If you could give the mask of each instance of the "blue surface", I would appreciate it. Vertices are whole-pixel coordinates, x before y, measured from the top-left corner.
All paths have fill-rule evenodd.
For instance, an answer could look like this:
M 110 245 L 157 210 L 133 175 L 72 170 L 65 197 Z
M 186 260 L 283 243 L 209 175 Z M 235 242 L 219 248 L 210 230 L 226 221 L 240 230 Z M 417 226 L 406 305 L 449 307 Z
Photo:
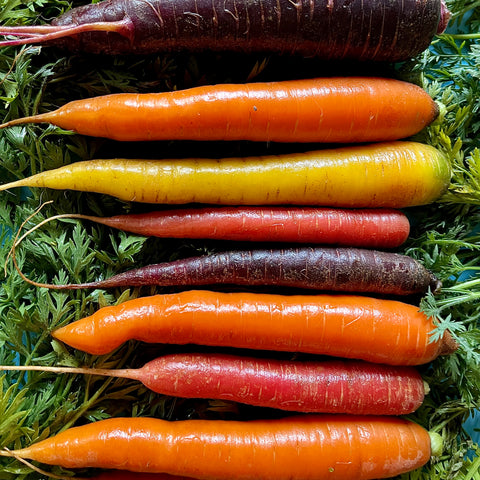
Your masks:
M 464 428 L 469 435 L 475 443 L 480 444 L 480 411 L 476 410 L 467 420 L 464 424 Z

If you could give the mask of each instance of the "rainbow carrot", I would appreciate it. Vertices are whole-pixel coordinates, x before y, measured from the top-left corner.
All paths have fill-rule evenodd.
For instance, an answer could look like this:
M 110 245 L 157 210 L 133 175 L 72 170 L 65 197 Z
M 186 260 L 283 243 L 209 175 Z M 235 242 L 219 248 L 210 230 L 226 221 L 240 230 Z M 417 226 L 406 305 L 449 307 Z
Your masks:
M 0 186 L 0 191 L 21 186 L 76 190 L 108 194 L 126 201 L 171 204 L 199 203 L 231 205 L 311 205 L 353 208 L 400 208 L 431 203 L 439 198 L 446 190 L 450 182 L 451 172 L 449 161 L 438 149 L 415 142 L 391 142 L 371 145 L 339 148 L 304 153 L 250 158 L 154 160 L 94 160 L 74 163 L 55 170 L 42 172 L 31 177 Z
M 250 405 L 307 413 L 344 413 L 368 415 L 402 415 L 411 413 L 422 405 L 425 394 L 425 387 L 421 376 L 414 367 L 391 366 L 355 361 L 338 360 L 320 361 L 290 361 L 238 356 L 214 353 L 205 354 L 199 353 L 184 354 L 178 353 L 157 358 L 137 369 L 111 369 L 27 366 L 0 366 L 0 370 L 36 371 L 72 374 L 95 375 L 126 378 L 139 381 L 152 391 L 165 395 L 187 398 L 198 398 L 233 401 Z
M 243 292 L 227 293 L 204 291 L 188 291 L 178 293 L 139 298 L 114 306 L 101 308 L 92 315 L 56 330 L 52 333 L 55 338 L 77 349 L 97 355 L 109 353 L 124 342 L 131 339 L 152 343 L 193 344 L 264 350 L 299 352 L 362 359 L 366 361 L 395 365 L 416 365 L 432 361 L 439 355 L 452 353 L 458 347 L 448 332 L 440 339 L 432 341 L 431 335 L 435 328 L 433 320 L 421 312 L 416 306 L 392 300 L 384 300 L 352 295 L 293 295 L 259 294 Z
M 233 480 L 367 480 L 391 477 L 421 467 L 437 452 L 432 450 L 432 441 L 428 432 L 419 425 L 398 417 L 367 417 L 352 415 L 300 415 L 274 420 L 231 421 L 203 420 L 168 421 L 152 418 L 112 418 L 69 429 L 53 437 L 19 450 L 0 452 L 4 455 L 17 456 L 68 468 L 109 468 L 151 473 L 165 473 L 202 479 Z
M 314 1 L 300 0 L 294 5 L 287 0 L 264 1 L 260 4 L 246 0 L 229 1 L 221 0 L 186 0 L 173 4 L 159 0 L 149 0 L 148 4 L 141 0 L 109 0 L 75 8 L 64 13 L 49 25 L 18 26 L 0 27 L 0 34 L 10 36 L 0 46 L 36 43 L 51 44 L 89 53 L 120 54 L 140 54 L 182 50 L 193 51 L 230 51 L 296 54 L 307 57 L 385 61 L 394 62 L 413 57 L 426 49 L 435 34 L 444 31 L 450 15 L 443 0 L 433 0 L 421 2 L 413 0 L 396 1 L 382 0 L 374 2 Z
M 250 286 L 270 286 L 329 291 L 402 295 L 422 294 L 430 290 L 435 294 L 441 288 L 441 282 L 419 262 L 409 256 L 396 253 L 356 248 L 336 247 L 302 247 L 304 248 L 267 249 L 228 251 L 145 266 L 124 272 L 105 279 L 81 284 L 54 284 L 42 283 L 29 279 L 16 267 L 23 279 L 33 285 L 40 287 L 61 290 L 92 288 L 109 288 L 156 285 L 161 286 L 192 286 L 224 284 Z
M 439 107 L 423 89 L 413 84 L 389 78 L 363 77 L 333 77 L 277 82 L 202 86 L 184 90 L 147 94 L 114 94 L 71 102 L 54 111 L 9 121 L 0 126 L 2 128 L 28 123 L 48 123 L 85 135 L 109 138 L 121 141 L 181 140 L 248 140 L 252 141 L 354 143 L 389 141 L 407 138 L 417 133 L 436 119 L 439 113 Z
M 237 241 L 316 243 L 379 248 L 395 248 L 407 240 L 410 230 L 410 225 L 407 216 L 399 210 L 385 209 L 353 209 L 274 207 L 204 207 L 157 211 L 147 213 L 119 215 L 111 217 L 101 217 L 78 214 L 62 214 L 51 217 L 37 225 L 25 235 L 52 220 L 69 218 L 88 220 L 114 228 L 141 235 L 165 238 L 198 238 Z

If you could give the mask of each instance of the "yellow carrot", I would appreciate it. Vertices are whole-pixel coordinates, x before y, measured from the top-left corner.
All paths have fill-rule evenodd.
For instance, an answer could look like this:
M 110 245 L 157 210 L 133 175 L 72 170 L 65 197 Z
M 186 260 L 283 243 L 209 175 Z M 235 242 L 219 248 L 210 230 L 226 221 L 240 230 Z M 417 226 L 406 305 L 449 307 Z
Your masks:
M 133 160 L 117 159 L 80 162 L 1 186 L 0 190 L 23 186 L 86 191 L 108 194 L 124 200 L 151 203 L 180 204 L 195 202 L 214 204 L 249 205 L 295 204 L 300 205 L 318 205 L 342 207 L 387 207 L 398 208 L 431 203 L 441 196 L 448 186 L 451 174 L 448 159 L 438 150 L 430 146 L 414 142 L 405 141 L 346 147 L 294 154 L 246 158 L 155 160 Z

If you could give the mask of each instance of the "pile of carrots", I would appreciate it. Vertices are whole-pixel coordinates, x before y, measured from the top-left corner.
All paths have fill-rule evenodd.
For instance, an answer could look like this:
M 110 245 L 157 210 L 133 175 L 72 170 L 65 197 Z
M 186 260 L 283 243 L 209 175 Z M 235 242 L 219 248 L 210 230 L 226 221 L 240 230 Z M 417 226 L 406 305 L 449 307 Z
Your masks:
M 424 428 L 403 417 L 420 407 L 428 390 L 415 367 L 456 351 L 457 345 L 449 333 L 432 342 L 433 321 L 403 297 L 441 288 L 438 280 L 417 261 L 393 251 L 409 237 L 409 223 L 401 208 L 434 202 L 448 187 L 450 176 L 449 160 L 435 148 L 405 140 L 435 121 L 439 107 L 420 87 L 392 79 L 354 77 L 200 87 L 183 91 L 143 95 L 121 94 L 73 102 L 53 112 L 6 122 L 1 129 L 27 122 L 48 122 L 87 135 L 139 141 L 164 139 L 273 141 L 280 142 L 339 142 L 344 146 L 296 154 L 249 158 L 157 160 L 103 159 L 81 162 L 2 186 L 0 190 L 21 186 L 73 189 L 106 193 L 128 201 L 187 206 L 146 214 L 101 218 L 78 214 L 56 216 L 82 219 L 142 235 L 182 238 L 207 238 L 252 242 L 250 251 L 229 251 L 145 267 L 90 284 L 68 285 L 33 284 L 51 288 L 104 288 L 149 285 L 184 286 L 184 291 L 140 298 L 106 308 L 52 332 L 53 337 L 72 347 L 95 355 L 108 354 L 127 340 L 231 348 L 232 353 L 177 353 L 158 358 L 139 369 L 105 370 L 79 368 L 35 367 L 55 372 L 125 377 L 140 382 L 159 394 L 196 398 L 220 399 L 285 411 L 283 418 L 242 421 L 190 420 L 171 422 L 150 418 L 113 418 L 73 428 L 31 446 L 1 454 L 72 468 L 118 469 L 119 473 L 103 473 L 99 478 L 168 480 L 177 478 L 274 480 L 287 479 L 385 479 L 420 467 L 438 453 L 434 438 Z M 313 360 L 282 360 L 278 352 L 308 353 Z M 238 284 L 242 290 L 228 293 L 215 291 L 214 284 Z M 260 247 L 257 242 L 284 242 L 279 248 Z M 270 351 L 269 358 L 244 352 Z

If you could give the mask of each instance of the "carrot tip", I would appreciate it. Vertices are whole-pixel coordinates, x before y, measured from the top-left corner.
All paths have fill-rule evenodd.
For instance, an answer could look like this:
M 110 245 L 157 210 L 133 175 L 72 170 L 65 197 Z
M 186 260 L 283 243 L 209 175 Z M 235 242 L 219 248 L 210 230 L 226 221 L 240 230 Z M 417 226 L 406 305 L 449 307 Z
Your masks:
M 0 130 L 3 129 L 10 127 L 21 125 L 32 122 L 34 124 L 35 120 L 33 116 L 29 116 L 31 117 L 24 117 L 16 119 L 11 120 L 4 123 L 0 124 Z M 4 44 L 0 42 L 0 47 L 5 45 L 3 45 Z
M 424 379 L 423 383 L 424 389 L 424 394 L 427 395 L 430 393 L 431 389 L 430 390 L 430 386 Z
M 454 353 L 459 347 L 459 345 L 448 330 L 444 333 L 443 337 L 442 346 L 439 355 L 448 355 Z
M 443 452 L 443 448 L 444 444 L 442 436 L 436 432 L 430 431 L 429 433 L 431 444 L 431 455 L 436 457 L 441 456 Z
M 444 0 L 442 0 L 441 3 L 441 7 L 440 20 L 438 25 L 436 35 L 443 33 L 446 29 L 451 18 L 452 14 L 448 8 Z
M 434 125 L 441 125 L 444 121 L 447 110 L 446 105 L 441 102 L 436 101 L 434 104 L 435 106 L 434 116 L 431 124 Z
M 442 282 L 433 274 L 431 274 L 431 277 L 429 286 L 431 291 L 434 295 L 440 293 L 442 286 Z

